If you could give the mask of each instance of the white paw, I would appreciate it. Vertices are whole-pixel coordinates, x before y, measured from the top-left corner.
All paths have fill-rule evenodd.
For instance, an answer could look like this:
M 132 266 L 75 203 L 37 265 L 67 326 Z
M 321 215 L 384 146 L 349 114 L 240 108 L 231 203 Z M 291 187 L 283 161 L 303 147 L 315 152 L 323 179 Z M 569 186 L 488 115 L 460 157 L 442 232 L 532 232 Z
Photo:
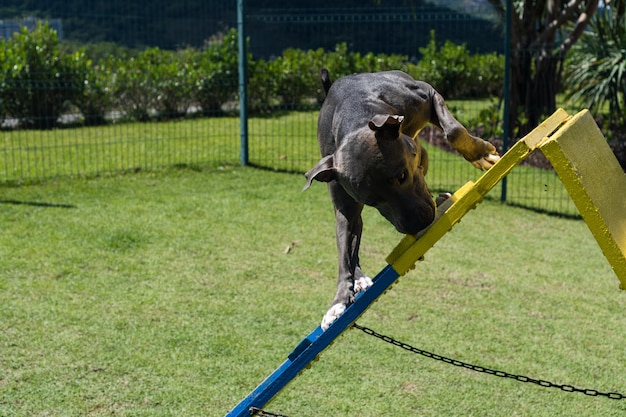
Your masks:
M 472 162 L 472 165 L 476 168 L 482 171 L 490 169 L 500 158 L 500 156 L 492 154 L 490 154 L 478 160 Z
M 363 292 L 373 285 L 373 281 L 368 277 L 362 277 L 360 278 L 355 280 L 354 285 L 354 289 L 355 293 Z
M 345 304 L 335 304 L 330 308 L 324 316 L 321 325 L 322 331 L 326 331 L 330 326 L 337 318 L 341 316 L 347 307 Z

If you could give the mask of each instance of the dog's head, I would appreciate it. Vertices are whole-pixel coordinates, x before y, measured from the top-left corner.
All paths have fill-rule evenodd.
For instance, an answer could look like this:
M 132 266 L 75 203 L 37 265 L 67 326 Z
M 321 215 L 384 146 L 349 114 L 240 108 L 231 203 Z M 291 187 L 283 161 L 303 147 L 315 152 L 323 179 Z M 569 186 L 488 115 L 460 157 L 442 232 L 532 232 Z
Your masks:
M 428 166 L 428 159 L 425 151 L 415 140 L 401 132 L 402 115 L 375 115 L 367 125 L 345 137 L 335 152 L 323 158 L 305 175 L 307 179 L 306 190 L 314 180 L 325 182 L 337 181 L 349 195 L 357 201 L 375 208 L 402 233 L 415 234 L 427 226 L 435 219 L 435 204 L 424 179 Z

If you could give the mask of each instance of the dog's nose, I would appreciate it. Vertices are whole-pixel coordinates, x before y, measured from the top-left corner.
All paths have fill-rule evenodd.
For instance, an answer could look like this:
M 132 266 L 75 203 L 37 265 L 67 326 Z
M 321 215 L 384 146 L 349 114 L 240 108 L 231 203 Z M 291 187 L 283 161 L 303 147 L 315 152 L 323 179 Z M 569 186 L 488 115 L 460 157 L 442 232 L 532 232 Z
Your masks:
M 435 218 L 436 208 L 434 200 L 430 199 L 425 201 L 417 207 L 417 208 L 407 215 L 402 217 L 399 222 L 393 224 L 399 232 L 405 234 L 415 234 L 427 227 L 433 222 Z

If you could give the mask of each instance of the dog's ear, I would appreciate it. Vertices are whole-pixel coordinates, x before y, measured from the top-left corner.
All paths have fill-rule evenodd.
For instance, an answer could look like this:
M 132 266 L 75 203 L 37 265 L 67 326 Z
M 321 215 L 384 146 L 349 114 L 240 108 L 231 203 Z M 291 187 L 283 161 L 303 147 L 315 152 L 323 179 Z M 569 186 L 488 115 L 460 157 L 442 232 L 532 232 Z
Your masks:
M 400 134 L 400 127 L 404 117 L 400 115 L 378 114 L 371 119 L 368 124 L 369 128 L 374 131 L 377 139 L 382 139 L 393 140 L 398 138 Z
M 309 171 L 305 175 L 307 182 L 305 186 L 302 191 L 306 191 L 311 185 L 313 180 L 316 180 L 322 182 L 330 182 L 336 178 L 336 173 L 334 165 L 334 157 L 332 154 L 323 158 Z

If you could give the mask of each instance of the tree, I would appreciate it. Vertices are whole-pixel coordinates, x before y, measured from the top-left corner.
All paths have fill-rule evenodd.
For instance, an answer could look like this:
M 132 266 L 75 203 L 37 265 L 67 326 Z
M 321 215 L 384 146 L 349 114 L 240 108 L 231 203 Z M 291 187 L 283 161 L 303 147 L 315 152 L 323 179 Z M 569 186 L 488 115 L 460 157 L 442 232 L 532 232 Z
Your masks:
M 569 50 L 581 36 L 597 9 L 599 0 L 488 0 L 503 20 L 506 12 L 505 2 L 513 6 L 512 15 L 510 45 L 510 61 L 511 77 L 510 81 L 509 124 L 513 132 L 520 136 L 526 133 L 537 125 L 542 116 L 553 112 L 556 108 L 556 95 L 560 87 L 564 60 Z

